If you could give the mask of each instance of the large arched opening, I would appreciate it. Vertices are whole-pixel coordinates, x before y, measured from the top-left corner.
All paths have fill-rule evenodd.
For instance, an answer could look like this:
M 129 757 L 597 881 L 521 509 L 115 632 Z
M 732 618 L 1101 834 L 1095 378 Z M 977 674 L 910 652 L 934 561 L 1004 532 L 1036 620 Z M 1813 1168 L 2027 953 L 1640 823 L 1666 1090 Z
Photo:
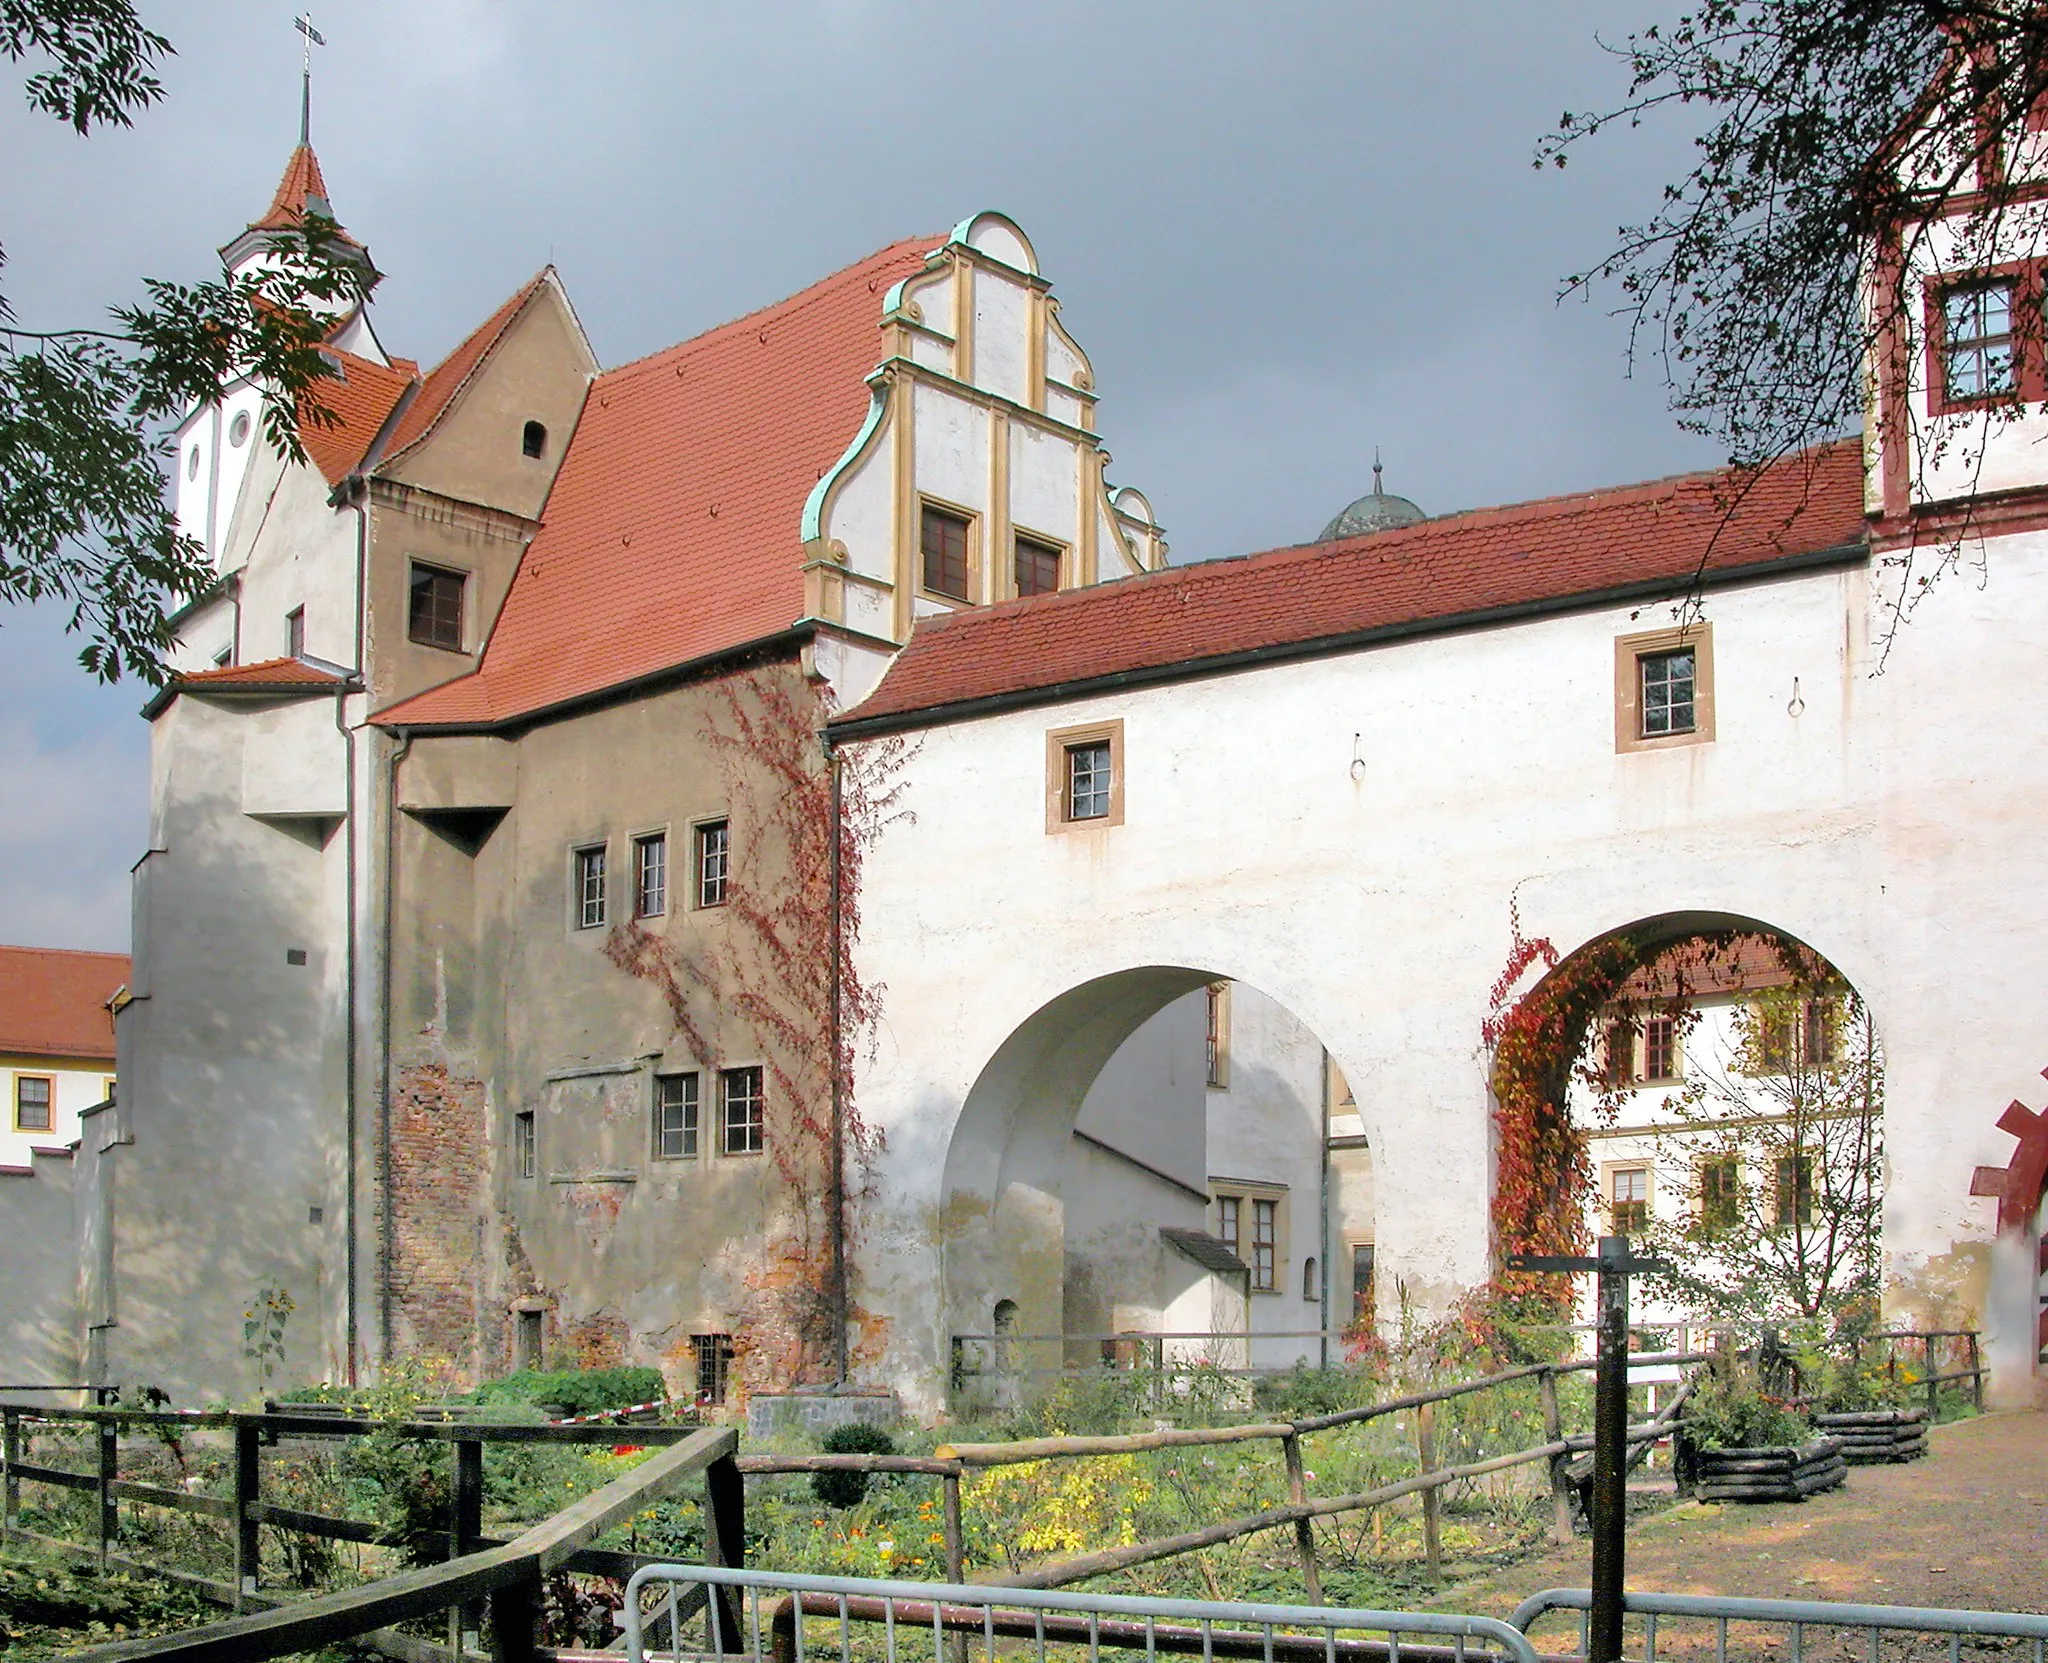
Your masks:
M 1759 918 L 1724 913 L 1674 912 L 1633 921 L 1560 956 L 1547 942 L 1518 941 L 1514 974 L 1538 978 L 1518 999 L 1498 989 L 1490 1025 L 1496 1134 L 1494 1225 L 1498 1253 L 1582 1251 L 1596 1234 L 1622 1233 L 1646 1242 L 1677 1268 L 1645 1289 L 1643 1321 L 1802 1323 L 1823 1332 L 1874 1324 L 1884 1302 L 1884 1065 L 1875 1016 L 1848 976 L 1813 945 Z M 1510 1309 L 1541 1308 L 1562 1295 L 1557 1281 L 1505 1274 L 1499 1279 Z
M 980 1071 L 953 1126 L 943 1176 L 942 1301 L 956 1380 L 1001 1371 L 1009 1391 L 1047 1382 L 1063 1369 L 1109 1362 L 1207 1361 L 1228 1368 L 1267 1369 L 1329 1359 L 1371 1295 L 1374 1236 L 1370 1134 L 1341 1064 L 1285 1004 L 1205 967 L 1152 965 L 1096 977 L 1050 1000 L 1017 1026 Z

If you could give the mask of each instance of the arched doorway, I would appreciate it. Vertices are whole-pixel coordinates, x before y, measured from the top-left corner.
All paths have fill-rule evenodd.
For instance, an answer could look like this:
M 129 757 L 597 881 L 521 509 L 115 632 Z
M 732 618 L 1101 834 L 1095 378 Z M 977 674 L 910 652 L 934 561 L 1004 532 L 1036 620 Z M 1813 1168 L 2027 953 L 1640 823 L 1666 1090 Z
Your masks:
M 1499 997 L 1490 1024 L 1498 1137 L 1494 1224 L 1501 1252 L 1580 1250 L 1594 1234 L 1618 1232 L 1649 1241 L 1676 1270 L 1649 1285 L 1641 1316 L 1653 1322 L 1808 1322 L 1826 1329 L 1875 1321 L 1883 1299 L 1884 1062 L 1873 1016 L 1848 977 L 1811 945 L 1759 919 L 1725 914 L 1667 913 L 1607 932 L 1564 957 L 1545 943 L 1517 941 L 1522 968 L 1541 975 L 1520 999 Z M 1555 1281 L 1503 1277 L 1509 1309 L 1558 1297 Z
M 1371 1137 L 1340 1065 L 1289 1008 L 1248 985 L 1190 966 L 1145 966 L 1094 979 L 1051 1000 L 1018 1026 L 979 1073 L 955 1123 L 945 1162 L 941 1273 L 955 1385 L 1000 1364 L 1011 1377 L 995 1395 L 1050 1382 L 1062 1369 L 1106 1363 L 1211 1362 L 1226 1368 L 1284 1368 L 1300 1358 L 1318 1364 L 1339 1353 L 1359 1297 L 1352 1266 L 1372 1266 Z

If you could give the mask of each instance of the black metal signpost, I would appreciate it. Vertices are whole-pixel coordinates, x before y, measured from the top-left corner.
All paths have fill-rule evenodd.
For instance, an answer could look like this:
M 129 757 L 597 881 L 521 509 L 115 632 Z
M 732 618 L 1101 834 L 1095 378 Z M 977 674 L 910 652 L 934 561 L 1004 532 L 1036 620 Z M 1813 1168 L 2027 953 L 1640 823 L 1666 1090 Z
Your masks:
M 1507 1264 L 1511 1271 L 1597 1273 L 1598 1307 L 1591 1528 L 1592 1540 L 1591 1613 L 1588 1663 L 1619 1663 L 1622 1653 L 1628 1405 L 1628 1276 L 1669 1270 L 1665 1262 L 1631 1257 L 1628 1237 L 1617 1235 L 1599 1239 L 1597 1256 L 1511 1255 Z

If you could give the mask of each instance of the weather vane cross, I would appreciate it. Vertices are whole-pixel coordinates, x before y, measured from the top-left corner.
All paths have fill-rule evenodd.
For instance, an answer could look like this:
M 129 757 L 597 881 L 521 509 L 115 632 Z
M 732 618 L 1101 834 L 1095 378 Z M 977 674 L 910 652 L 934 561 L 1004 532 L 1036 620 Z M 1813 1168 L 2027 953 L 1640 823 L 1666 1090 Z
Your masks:
M 313 26 L 309 11 L 294 18 L 293 27 L 303 36 L 302 61 L 302 77 L 301 146 L 310 145 L 310 102 L 311 50 L 316 45 L 325 46 L 325 37 Z

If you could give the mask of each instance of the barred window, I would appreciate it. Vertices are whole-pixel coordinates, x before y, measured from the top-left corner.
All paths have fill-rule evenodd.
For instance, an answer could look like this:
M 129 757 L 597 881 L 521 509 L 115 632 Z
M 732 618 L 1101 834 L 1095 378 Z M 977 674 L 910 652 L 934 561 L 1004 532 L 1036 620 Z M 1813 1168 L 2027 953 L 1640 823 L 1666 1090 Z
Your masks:
M 2009 394 L 2016 388 L 2013 328 L 2014 285 L 2002 283 L 1951 289 L 1942 296 L 1942 361 L 1945 397 L 1953 401 Z
M 730 821 L 720 820 L 699 825 L 696 829 L 696 872 L 697 906 L 712 907 L 726 904 L 730 872 Z
M 691 1342 L 696 1364 L 696 1401 L 701 1405 L 712 1406 L 725 1404 L 727 1398 L 730 1369 L 735 1353 L 731 1335 L 719 1333 L 691 1335 Z
M 699 1076 L 692 1072 L 657 1077 L 655 1084 L 655 1155 L 661 1159 L 691 1159 L 699 1154 Z
M 666 834 L 655 833 L 637 838 L 634 843 L 635 863 L 635 916 L 643 918 L 661 916 L 666 911 Z
M 1695 731 L 1696 653 L 1689 647 L 1672 651 L 1646 654 L 1640 657 L 1642 736 L 1649 738 Z
M 930 594 L 964 602 L 970 599 L 970 566 L 969 545 L 971 521 L 965 516 L 927 504 L 922 509 L 921 524 L 922 586 Z
M 720 1077 L 722 1152 L 727 1155 L 759 1154 L 765 1147 L 765 1106 L 762 1069 L 759 1065 L 723 1070 Z
M 573 900 L 577 927 L 584 930 L 605 925 L 607 913 L 607 850 L 604 844 L 575 849 L 573 860 Z

